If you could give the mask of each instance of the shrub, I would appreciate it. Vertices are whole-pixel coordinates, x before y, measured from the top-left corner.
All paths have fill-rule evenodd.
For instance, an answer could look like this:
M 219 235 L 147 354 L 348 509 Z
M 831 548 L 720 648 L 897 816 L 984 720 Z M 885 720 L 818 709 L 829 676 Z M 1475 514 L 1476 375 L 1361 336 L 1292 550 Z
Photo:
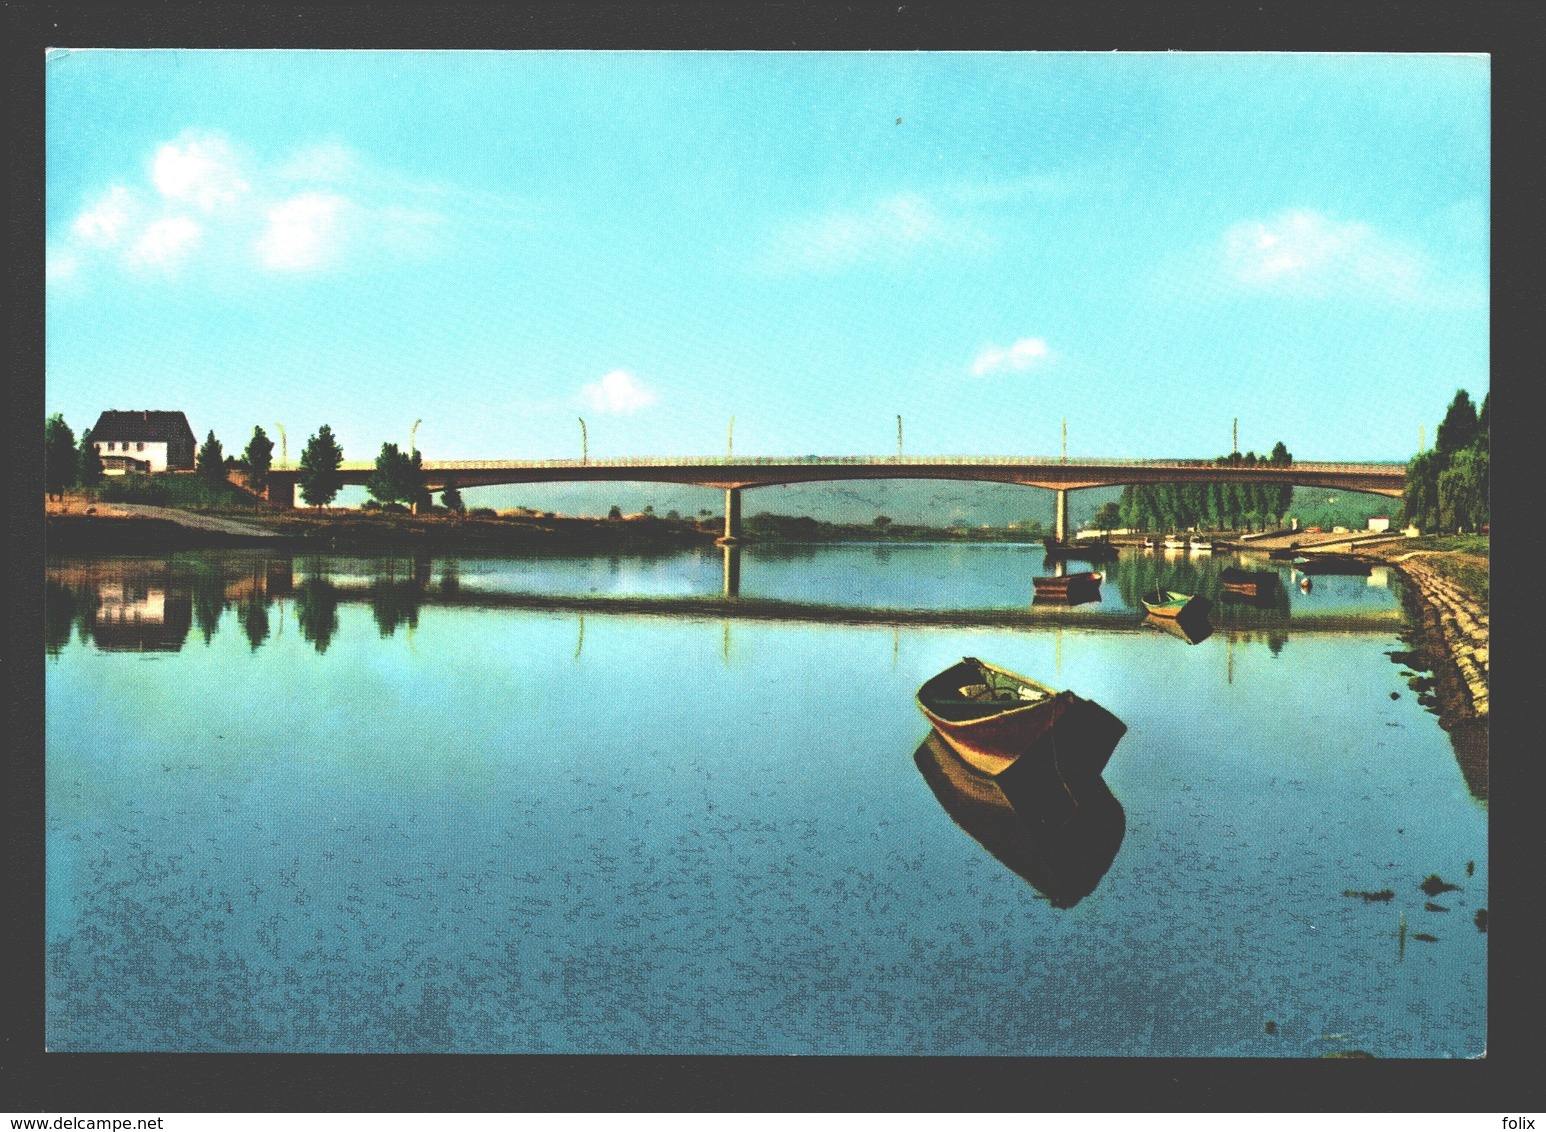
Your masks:
M 471 517 L 480 518 L 497 518 L 497 512 L 492 507 L 477 507 L 470 510 L 468 513 Z

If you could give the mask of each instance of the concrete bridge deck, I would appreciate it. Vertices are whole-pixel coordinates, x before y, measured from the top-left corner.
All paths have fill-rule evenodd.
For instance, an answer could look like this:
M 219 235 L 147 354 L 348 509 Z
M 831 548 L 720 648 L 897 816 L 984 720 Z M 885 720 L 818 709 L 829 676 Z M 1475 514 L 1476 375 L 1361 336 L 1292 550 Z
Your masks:
M 1400 497 L 1404 488 L 1406 464 L 1383 462 L 1298 462 L 1290 465 L 1227 463 L 1206 459 L 1146 459 L 1003 456 L 808 456 L 768 457 L 635 457 L 601 460 L 544 460 L 426 461 L 422 466 L 426 489 L 433 492 L 445 489 L 541 482 L 652 482 L 709 487 L 726 490 L 726 538 L 740 537 L 740 493 L 748 488 L 840 480 L 931 479 L 1014 484 L 1057 492 L 1057 538 L 1067 538 L 1066 492 L 1088 488 L 1147 483 L 1269 483 L 1332 488 Z M 269 500 L 277 505 L 294 506 L 300 470 L 283 466 L 269 471 Z M 336 477 L 339 484 L 364 485 L 374 471 L 374 462 L 352 461 L 341 464 Z

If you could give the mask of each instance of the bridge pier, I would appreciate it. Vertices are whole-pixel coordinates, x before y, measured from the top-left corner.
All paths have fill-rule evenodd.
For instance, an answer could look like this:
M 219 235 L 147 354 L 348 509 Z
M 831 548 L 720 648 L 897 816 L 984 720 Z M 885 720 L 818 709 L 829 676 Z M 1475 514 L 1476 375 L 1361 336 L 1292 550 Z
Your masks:
M 267 486 L 266 497 L 271 507 L 291 509 L 295 508 L 295 493 L 296 485 L 294 481 L 289 479 L 278 480 L 271 478 Z
M 724 597 L 733 598 L 739 597 L 742 548 L 738 545 L 728 544 L 723 547 L 724 564 L 723 585 Z
M 1068 530 L 1067 489 L 1056 489 L 1055 537 L 1058 542 L 1066 542 L 1068 538 Z
M 742 513 L 741 488 L 726 488 L 726 494 L 724 540 L 739 540 L 742 536 Z

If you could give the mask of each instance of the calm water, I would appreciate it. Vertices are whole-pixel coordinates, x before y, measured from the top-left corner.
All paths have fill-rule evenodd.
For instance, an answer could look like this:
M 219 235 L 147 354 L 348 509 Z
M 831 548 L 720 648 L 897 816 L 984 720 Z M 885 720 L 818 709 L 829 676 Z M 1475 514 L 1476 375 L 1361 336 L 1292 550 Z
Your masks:
M 718 596 L 724 564 L 718 552 L 611 558 L 266 558 L 250 553 L 50 562 L 47 691 L 48 1046 L 55 1050 L 1312 1056 L 1355 1047 L 1382 1057 L 1473 1057 L 1485 1048 L 1486 937 L 1473 918 L 1487 903 L 1487 804 L 1470 793 L 1445 734 L 1409 688 L 1395 578 L 1318 576 L 1307 594 L 1290 578 L 1257 607 L 1218 602 L 1209 634 L 1194 644 L 1143 625 L 1135 595 L 1155 580 L 1217 596 L 1217 570 L 1235 560 L 1131 556 L 1105 566 L 1104 594 L 1081 623 L 941 628 L 602 612 L 594 598 Z M 1128 724 L 1104 774 L 1114 815 L 1078 853 L 1089 882 L 1067 893 L 1068 857 L 1014 843 L 1016 817 L 964 804 L 929 770 L 916 686 L 963 655 L 976 655 L 1096 699 Z M 850 606 L 1031 611 L 1039 549 L 955 545 L 749 550 L 740 561 L 740 596 Z M 1459 888 L 1429 896 L 1418 886 L 1433 873 Z M 520 594 L 574 608 L 519 608 Z

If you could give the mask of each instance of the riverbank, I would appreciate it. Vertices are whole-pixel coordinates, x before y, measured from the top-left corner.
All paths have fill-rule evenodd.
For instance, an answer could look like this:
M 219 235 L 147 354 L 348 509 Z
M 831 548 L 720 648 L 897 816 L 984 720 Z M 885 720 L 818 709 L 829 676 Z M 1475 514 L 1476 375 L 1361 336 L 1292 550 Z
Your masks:
M 443 512 L 422 516 L 343 509 L 313 509 L 289 511 L 209 512 L 136 504 L 51 500 L 46 513 L 45 544 L 50 552 L 107 553 L 257 546 L 298 551 L 565 551 L 590 552 L 711 545 L 718 532 L 704 524 L 642 516 L 617 521 L 540 515 L 462 516 Z

